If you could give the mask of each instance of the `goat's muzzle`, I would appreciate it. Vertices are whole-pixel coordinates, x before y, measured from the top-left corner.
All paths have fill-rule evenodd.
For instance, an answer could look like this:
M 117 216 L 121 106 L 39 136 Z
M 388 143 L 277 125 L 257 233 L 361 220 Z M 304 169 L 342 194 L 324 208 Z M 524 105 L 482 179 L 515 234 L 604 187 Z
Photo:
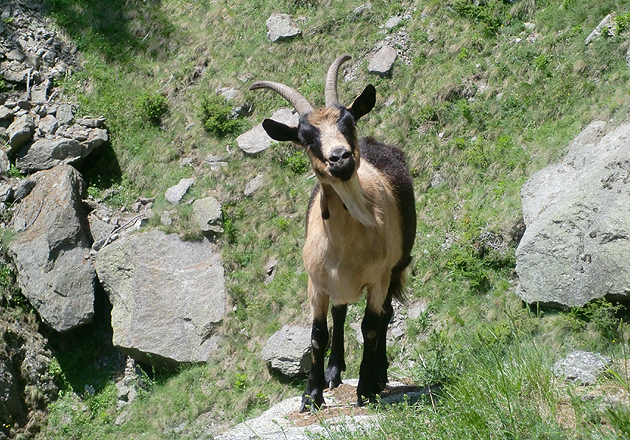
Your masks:
M 333 149 L 328 158 L 328 170 L 332 176 L 341 180 L 342 181 L 346 181 L 350 179 L 354 173 L 356 168 L 356 162 L 352 153 L 348 148 L 338 147 Z

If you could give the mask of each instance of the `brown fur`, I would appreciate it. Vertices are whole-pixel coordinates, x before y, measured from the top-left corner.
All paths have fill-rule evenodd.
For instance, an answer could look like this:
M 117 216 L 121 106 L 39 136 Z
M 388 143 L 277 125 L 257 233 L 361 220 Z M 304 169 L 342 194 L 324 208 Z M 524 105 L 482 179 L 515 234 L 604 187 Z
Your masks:
M 370 209 L 376 220 L 377 227 L 364 226 L 347 211 L 342 201 L 331 185 L 323 184 L 319 197 L 327 197 L 327 205 L 330 216 L 328 220 L 323 220 L 321 210 L 311 208 L 308 219 L 308 232 L 303 251 L 303 258 L 309 277 L 309 297 L 315 316 L 327 313 L 328 301 L 322 301 L 321 295 L 329 297 L 334 306 L 358 301 L 366 288 L 368 296 L 368 305 L 375 313 L 379 313 L 386 297 L 391 275 L 391 270 L 402 257 L 401 218 L 391 186 L 385 176 L 367 162 L 363 162 L 352 179 L 357 179 L 364 194 L 371 202 Z

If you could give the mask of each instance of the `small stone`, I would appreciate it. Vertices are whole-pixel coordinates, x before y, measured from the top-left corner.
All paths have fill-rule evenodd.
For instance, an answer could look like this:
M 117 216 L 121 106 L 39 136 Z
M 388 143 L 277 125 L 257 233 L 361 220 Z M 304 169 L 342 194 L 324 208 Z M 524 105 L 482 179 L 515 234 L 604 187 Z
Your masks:
M 371 4 L 367 3 L 356 7 L 353 11 L 353 17 L 358 18 L 362 16 L 367 14 L 371 9 Z
M 402 18 L 398 16 L 394 16 L 390 18 L 389 18 L 384 25 L 386 29 L 390 30 L 394 28 L 399 25 L 402 21 Z
M 58 127 L 58 121 L 53 115 L 48 115 L 42 118 L 41 117 L 38 127 L 40 130 L 46 134 L 54 134 Z
M 238 95 L 238 90 L 232 87 L 223 87 L 216 89 L 216 93 L 220 95 L 227 100 L 230 101 L 234 100 Z
M 377 52 L 371 57 L 368 66 L 368 72 L 382 76 L 391 76 L 391 71 L 398 55 L 396 50 L 393 47 L 385 45 Z
M 5 176 L 6 176 L 10 168 L 10 163 L 6 152 L 5 151 L 0 149 L 0 175 Z
M 83 117 L 78 120 L 77 119 L 77 124 L 89 128 L 103 128 L 105 124 L 106 120 L 104 117 L 98 118 Z
M 33 117 L 29 115 L 24 115 L 17 118 L 7 129 L 7 134 L 9 137 L 9 145 L 10 147 L 8 153 L 12 153 L 16 152 L 32 138 L 35 128 Z
M 40 84 L 34 87 L 31 91 L 31 101 L 37 104 L 43 104 L 47 102 L 47 96 L 50 85 L 51 84 L 49 80 L 45 80 Z
M 25 59 L 25 55 L 20 51 L 18 49 L 14 49 L 6 53 L 6 58 L 10 61 L 16 61 L 21 63 Z
M 433 188 L 435 188 L 443 184 L 445 181 L 444 177 L 439 173 L 435 173 L 431 179 L 430 182 L 430 186 Z
M 13 110 L 8 108 L 5 106 L 1 106 L 0 109 L 0 120 L 11 120 L 14 118 L 14 114 Z
M 10 203 L 13 199 L 13 189 L 11 185 L 7 184 L 1 184 L 0 187 L 0 202 L 2 202 L 2 206 L 4 206 L 4 203 Z
M 288 40 L 293 38 L 302 34 L 302 32 L 291 17 L 289 14 L 274 13 L 266 20 L 267 30 L 267 36 L 272 43 L 284 40 Z
M 204 159 L 203 164 L 204 165 L 210 167 L 214 172 L 218 169 L 223 167 L 227 167 L 228 163 L 221 158 L 221 157 L 210 154 Z
M 36 185 L 35 181 L 29 178 L 20 180 L 19 184 L 15 187 L 13 193 L 13 197 L 16 202 L 21 200 L 27 197 L 31 192 Z
M 191 178 L 185 179 L 186 178 L 180 180 L 178 184 L 167 189 L 165 193 L 165 197 L 167 201 L 173 204 L 179 203 L 190 187 L 195 182 L 195 178 Z
M 59 104 L 56 114 L 56 117 L 60 125 L 66 125 L 72 122 L 74 118 L 72 106 L 69 104 Z
M 163 211 L 160 215 L 160 220 L 163 226 L 169 226 L 173 223 L 171 215 L 169 211 Z
M 566 358 L 559 361 L 554 364 L 553 370 L 556 375 L 560 376 L 565 380 L 577 383 L 583 385 L 591 385 L 595 383 L 600 375 L 609 367 L 612 361 L 609 357 L 600 354 L 583 351 L 576 351 L 569 354 Z
M 253 179 L 247 183 L 245 188 L 244 193 L 245 196 L 249 196 L 260 189 L 263 186 L 264 182 L 264 177 L 261 173 Z
M 202 199 L 196 200 L 193 204 L 193 210 L 195 218 L 202 232 L 207 233 L 215 234 L 223 232 L 222 223 L 222 210 L 219 201 L 213 197 L 207 197 Z

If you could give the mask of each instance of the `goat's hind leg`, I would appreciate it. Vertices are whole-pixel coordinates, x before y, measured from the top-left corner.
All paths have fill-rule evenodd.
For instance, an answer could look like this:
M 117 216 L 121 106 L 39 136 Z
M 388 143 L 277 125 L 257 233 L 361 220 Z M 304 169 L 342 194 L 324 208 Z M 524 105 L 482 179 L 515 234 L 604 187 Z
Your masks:
M 380 326 L 378 340 L 376 350 L 376 369 L 378 377 L 378 383 L 379 392 L 384 389 L 388 382 L 388 371 L 389 363 L 387 357 L 387 352 L 386 348 L 387 342 L 387 333 L 389 325 L 394 314 L 392 304 L 392 296 L 390 291 L 387 296 L 385 301 L 380 319 Z
M 392 294 L 384 288 L 390 283 L 388 278 L 387 284 L 383 283 L 380 289 L 376 287 L 368 289 L 367 305 L 361 327 L 364 341 L 364 351 L 360 369 L 359 382 L 357 390 L 357 406 L 363 405 L 363 398 L 367 397 L 370 403 L 375 403 L 376 397 L 386 385 L 388 364 L 386 352 L 386 334 L 389 322 L 393 314 L 392 301 Z
M 344 355 L 344 328 L 347 311 L 347 304 L 342 305 L 333 306 L 331 312 L 333 319 L 333 331 L 331 352 L 328 366 L 325 372 L 325 378 L 329 388 L 336 388 L 342 383 L 341 378 L 341 372 L 345 371 L 346 367 Z
M 362 361 L 360 366 L 359 381 L 357 389 L 357 405 L 362 406 L 364 402 L 363 398 L 367 397 L 371 404 L 375 402 L 376 395 L 380 392 L 376 358 L 378 340 L 379 336 L 381 312 L 372 310 L 368 303 L 365 311 L 365 315 L 361 326 L 364 342 L 364 348 Z

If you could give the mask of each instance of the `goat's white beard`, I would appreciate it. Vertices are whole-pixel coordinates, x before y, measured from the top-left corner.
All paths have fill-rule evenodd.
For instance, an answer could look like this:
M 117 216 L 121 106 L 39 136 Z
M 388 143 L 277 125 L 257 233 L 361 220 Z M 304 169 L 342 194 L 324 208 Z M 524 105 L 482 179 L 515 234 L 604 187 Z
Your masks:
M 351 215 L 362 224 L 367 227 L 375 227 L 379 225 L 371 202 L 363 191 L 360 184 L 359 180 L 356 175 L 347 181 L 333 183 L 332 187 L 339 196 Z

